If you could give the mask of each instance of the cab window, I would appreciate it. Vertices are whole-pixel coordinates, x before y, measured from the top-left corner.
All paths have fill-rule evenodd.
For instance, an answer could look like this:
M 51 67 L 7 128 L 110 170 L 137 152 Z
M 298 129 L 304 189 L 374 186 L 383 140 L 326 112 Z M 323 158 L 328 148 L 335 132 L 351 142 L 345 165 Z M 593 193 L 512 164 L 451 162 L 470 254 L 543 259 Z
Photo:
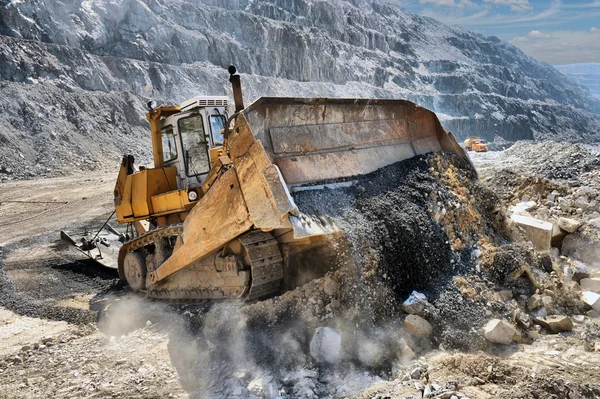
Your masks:
M 207 173 L 210 169 L 209 154 L 209 149 L 204 129 L 203 121 L 201 115 L 196 115 L 184 118 L 178 120 L 178 127 L 181 138 L 184 155 L 187 176 L 193 176 Z
M 174 132 L 172 126 L 168 126 L 163 128 L 161 132 L 163 159 L 164 162 L 168 162 L 177 159 L 177 150 Z
M 211 115 L 210 118 L 210 124 L 212 132 L 212 135 L 214 146 L 223 146 L 224 137 L 222 131 L 225 127 L 226 121 L 224 115 Z

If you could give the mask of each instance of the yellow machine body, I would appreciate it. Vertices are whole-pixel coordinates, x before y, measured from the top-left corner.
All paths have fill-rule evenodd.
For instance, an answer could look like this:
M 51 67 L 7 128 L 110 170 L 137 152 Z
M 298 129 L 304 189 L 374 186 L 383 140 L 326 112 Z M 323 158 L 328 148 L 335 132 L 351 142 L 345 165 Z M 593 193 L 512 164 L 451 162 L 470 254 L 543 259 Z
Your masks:
M 164 165 L 161 134 L 165 124 L 164 115 L 179 117 L 176 107 L 159 109 L 148 114 L 152 132 L 155 168 L 134 172 L 125 157 L 115 188 L 115 203 L 120 223 L 147 219 L 152 222 L 151 230 L 141 238 L 125 242 L 119 253 L 119 270 L 121 277 L 154 297 L 176 299 L 256 298 L 277 291 L 285 274 L 294 268 L 303 267 L 297 255 L 324 247 L 327 237 L 340 233 L 336 226 L 325 223 L 322 219 L 296 207 L 292 193 L 296 187 L 369 173 L 396 162 L 433 151 L 453 152 L 470 161 L 451 133 L 445 131 L 434 113 L 411 102 L 400 100 L 270 98 L 262 98 L 233 116 L 224 144 L 209 149 L 210 170 L 194 188 L 177 186 L 178 169 Z M 197 199 L 190 202 L 188 194 L 192 188 L 197 194 Z

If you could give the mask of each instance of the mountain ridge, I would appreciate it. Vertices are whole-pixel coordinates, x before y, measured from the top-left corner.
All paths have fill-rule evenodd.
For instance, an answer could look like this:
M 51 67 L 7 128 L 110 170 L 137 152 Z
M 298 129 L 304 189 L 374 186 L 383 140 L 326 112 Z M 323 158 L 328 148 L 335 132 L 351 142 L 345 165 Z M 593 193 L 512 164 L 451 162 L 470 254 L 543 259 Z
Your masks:
M 28 173 L 38 175 L 39 171 L 61 169 L 82 156 L 98 167 L 107 159 L 115 160 L 122 151 L 133 150 L 145 160 L 150 154 L 143 105 L 148 98 L 177 103 L 195 95 L 230 95 L 225 67 L 234 63 L 242 73 L 246 104 L 263 95 L 273 96 L 407 98 L 437 112 L 445 127 L 461 138 L 475 134 L 491 140 L 497 135 L 506 139 L 552 139 L 576 141 L 598 141 L 600 129 L 600 103 L 591 98 L 588 92 L 548 65 L 533 60 L 512 45 L 456 27 L 446 26 L 430 18 L 416 16 L 390 4 L 374 1 L 255 0 L 251 1 L 221 0 L 186 2 L 179 0 L 62 1 L 36 0 L 25 2 L 3 0 L 0 5 L 0 90 L 3 94 L 0 104 L 6 112 L 1 116 L 0 141 L 7 144 L 0 154 L 32 169 Z M 75 156 L 66 156 L 61 153 L 60 131 L 68 132 Z M 50 143 L 46 157 L 38 156 L 41 143 Z M 43 115 L 42 121 L 22 117 L 23 112 Z M 85 144 L 95 134 L 99 145 Z M 71 97 L 75 104 L 63 102 L 61 97 Z M 88 92 L 95 93 L 94 101 L 85 98 Z M 45 103 L 40 102 L 40 87 L 44 93 Z M 122 102 L 113 99 L 124 92 Z M 101 109 L 100 115 L 87 109 Z M 45 116 L 46 109 L 55 109 Z

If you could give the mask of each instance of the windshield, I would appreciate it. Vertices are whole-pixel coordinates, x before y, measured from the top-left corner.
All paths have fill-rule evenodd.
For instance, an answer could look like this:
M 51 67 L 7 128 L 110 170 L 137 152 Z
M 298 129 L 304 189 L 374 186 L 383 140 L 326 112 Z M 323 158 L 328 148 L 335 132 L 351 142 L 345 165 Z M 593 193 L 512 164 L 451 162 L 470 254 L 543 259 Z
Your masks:
M 177 150 L 176 146 L 175 137 L 172 126 L 168 126 L 161 130 L 161 134 L 163 159 L 164 162 L 168 162 L 173 160 L 177 158 Z
M 199 114 L 178 120 L 179 131 L 181 138 L 185 159 L 186 171 L 188 176 L 193 176 L 208 173 L 210 166 L 208 149 L 208 145 L 205 134 L 202 118 Z
M 215 146 L 223 146 L 224 137 L 221 132 L 225 127 L 226 121 L 224 115 L 214 115 L 210 117 L 210 122 L 212 133 L 213 141 Z

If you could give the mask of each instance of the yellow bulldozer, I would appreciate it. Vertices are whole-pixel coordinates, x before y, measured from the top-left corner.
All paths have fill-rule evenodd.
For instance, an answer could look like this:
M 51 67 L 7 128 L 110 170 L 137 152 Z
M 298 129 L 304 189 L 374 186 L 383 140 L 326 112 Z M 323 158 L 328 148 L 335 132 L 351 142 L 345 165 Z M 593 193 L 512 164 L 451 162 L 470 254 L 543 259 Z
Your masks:
M 152 139 L 154 167 L 134 170 L 134 158 L 129 155 L 123 157 L 114 192 L 114 201 L 118 222 L 128 226 L 125 235 L 108 226 L 103 233 L 77 243 L 62 231 L 61 236 L 87 255 L 104 264 L 118 269 L 119 276 L 134 290 L 155 298 L 194 300 L 232 298 L 254 299 L 274 294 L 286 287 L 299 285 L 298 276 L 313 278 L 323 271 L 315 271 L 315 265 L 335 256 L 331 248 L 332 237 L 344 236 L 330 219 L 298 208 L 293 199 L 297 190 L 319 189 L 351 177 L 370 173 L 388 165 L 422 154 L 435 151 L 449 151 L 469 159 L 452 134 L 445 131 L 434 113 L 409 101 L 385 99 L 300 98 L 261 98 L 244 108 L 240 78 L 234 67 L 230 67 L 230 81 L 233 87 L 235 111 L 229 114 L 228 97 L 196 97 L 178 106 L 150 106 L 147 115 Z

